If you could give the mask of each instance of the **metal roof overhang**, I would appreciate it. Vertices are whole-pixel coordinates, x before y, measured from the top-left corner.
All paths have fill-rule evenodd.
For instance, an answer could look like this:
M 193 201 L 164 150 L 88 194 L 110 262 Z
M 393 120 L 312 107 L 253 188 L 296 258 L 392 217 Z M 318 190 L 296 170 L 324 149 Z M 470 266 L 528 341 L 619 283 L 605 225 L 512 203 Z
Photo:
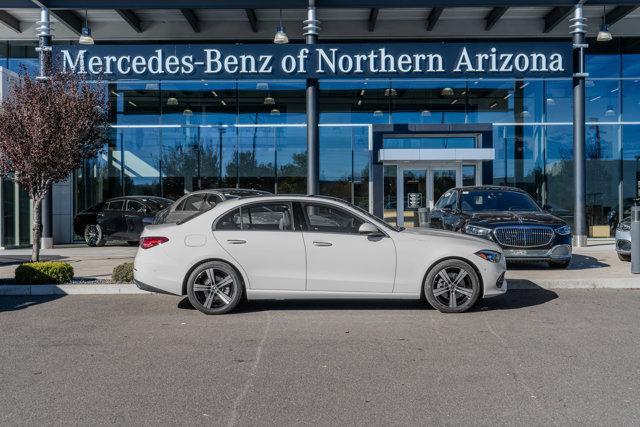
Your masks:
M 308 0 L 278 0 L 274 1 L 264 0 L 90 0 L 2 0 L 3 9 L 24 8 L 35 8 L 41 5 L 53 9 L 197 9 L 303 9 L 307 7 Z M 316 0 L 316 7 L 321 8 L 391 8 L 472 7 L 476 6 L 489 7 L 498 7 L 502 6 L 515 7 L 548 6 L 573 6 L 582 0 Z M 599 5 L 638 5 L 638 0 L 584 0 L 583 4 L 592 6 Z

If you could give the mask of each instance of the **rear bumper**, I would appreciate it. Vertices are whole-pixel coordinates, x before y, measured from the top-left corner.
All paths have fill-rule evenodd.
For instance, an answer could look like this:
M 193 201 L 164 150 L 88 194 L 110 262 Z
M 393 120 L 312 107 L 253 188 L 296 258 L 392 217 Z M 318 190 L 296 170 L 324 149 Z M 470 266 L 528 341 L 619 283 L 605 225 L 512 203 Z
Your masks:
M 140 281 L 134 279 L 134 282 L 137 287 L 142 290 L 154 293 L 158 293 L 172 295 L 175 295 L 171 293 L 155 287 L 151 286 Z

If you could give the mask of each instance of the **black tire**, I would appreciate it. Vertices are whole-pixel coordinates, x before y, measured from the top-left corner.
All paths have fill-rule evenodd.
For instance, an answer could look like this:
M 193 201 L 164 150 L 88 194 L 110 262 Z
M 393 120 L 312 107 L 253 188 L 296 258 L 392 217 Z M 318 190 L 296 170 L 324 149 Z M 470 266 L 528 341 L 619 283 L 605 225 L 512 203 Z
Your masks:
M 137 246 L 139 245 L 139 241 L 127 241 L 128 245 L 133 246 Z
M 454 259 L 445 260 L 435 265 L 430 271 L 424 281 L 423 286 L 424 294 L 429 304 L 434 308 L 443 313 L 460 313 L 469 310 L 477 301 L 481 292 L 481 284 L 477 274 L 472 266 L 465 261 Z M 464 272 L 463 276 L 457 282 L 458 276 Z M 445 277 L 449 280 L 445 283 Z
M 91 247 L 101 247 L 105 245 L 106 241 L 102 230 L 100 225 L 96 224 L 89 224 L 85 226 L 84 233 L 84 239 L 86 244 Z
M 618 257 L 620 261 L 629 262 L 631 261 L 631 256 L 629 255 L 622 254 L 618 253 Z
M 224 314 L 233 310 L 242 299 L 244 292 L 244 285 L 240 276 L 233 267 L 224 262 L 216 261 L 212 261 L 199 265 L 190 275 L 187 282 L 187 293 L 189 300 L 194 307 L 205 314 L 212 315 Z M 211 287 L 211 280 L 213 274 L 215 287 Z
M 569 266 L 570 262 L 570 260 L 565 260 L 567 261 L 552 261 L 548 262 L 549 267 L 555 269 L 565 269 Z

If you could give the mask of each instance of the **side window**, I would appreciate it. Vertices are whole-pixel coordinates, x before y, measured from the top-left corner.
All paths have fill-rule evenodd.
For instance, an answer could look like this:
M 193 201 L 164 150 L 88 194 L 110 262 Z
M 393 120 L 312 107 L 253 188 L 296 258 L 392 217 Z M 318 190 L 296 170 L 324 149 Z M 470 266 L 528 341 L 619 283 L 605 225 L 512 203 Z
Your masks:
M 145 207 L 142 203 L 132 200 L 128 200 L 127 202 L 127 206 L 126 210 L 129 212 L 145 212 L 146 208 Z
M 242 230 L 248 230 L 285 231 L 292 230 L 292 215 L 289 204 L 275 203 L 266 203 L 264 204 L 250 205 L 246 207 L 242 207 Z
M 208 195 L 207 200 L 209 204 L 213 207 L 219 203 L 223 201 L 223 199 L 220 195 L 215 193 L 212 193 Z
M 305 204 L 303 209 L 308 222 L 310 231 L 320 232 L 335 233 L 357 234 L 360 226 L 364 221 L 352 214 L 341 209 L 330 206 L 318 204 Z
M 215 230 L 241 230 L 241 222 L 240 209 L 235 209 L 218 219 L 216 223 Z
M 124 200 L 115 200 L 117 201 L 113 201 L 109 202 L 108 208 L 106 209 L 111 210 L 116 210 L 120 211 L 123 210 L 124 206 Z
M 452 209 L 457 209 L 458 196 L 458 192 L 457 191 L 453 191 L 449 200 L 447 204 L 450 205 Z

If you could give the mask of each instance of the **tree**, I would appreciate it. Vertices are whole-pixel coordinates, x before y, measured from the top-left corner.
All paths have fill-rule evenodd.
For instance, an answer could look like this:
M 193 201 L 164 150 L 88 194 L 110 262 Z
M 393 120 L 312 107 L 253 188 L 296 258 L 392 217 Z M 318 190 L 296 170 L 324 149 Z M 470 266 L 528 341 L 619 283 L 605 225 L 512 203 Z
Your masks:
M 33 201 L 33 236 L 32 261 L 39 261 L 41 229 L 41 203 L 52 184 L 63 181 L 88 158 L 96 156 L 105 142 L 109 116 L 104 91 L 101 85 L 91 85 L 78 75 L 56 72 L 46 79 L 36 79 L 24 73 L 12 88 L 9 95 L 0 108 L 0 174 L 9 177 L 24 187 Z

